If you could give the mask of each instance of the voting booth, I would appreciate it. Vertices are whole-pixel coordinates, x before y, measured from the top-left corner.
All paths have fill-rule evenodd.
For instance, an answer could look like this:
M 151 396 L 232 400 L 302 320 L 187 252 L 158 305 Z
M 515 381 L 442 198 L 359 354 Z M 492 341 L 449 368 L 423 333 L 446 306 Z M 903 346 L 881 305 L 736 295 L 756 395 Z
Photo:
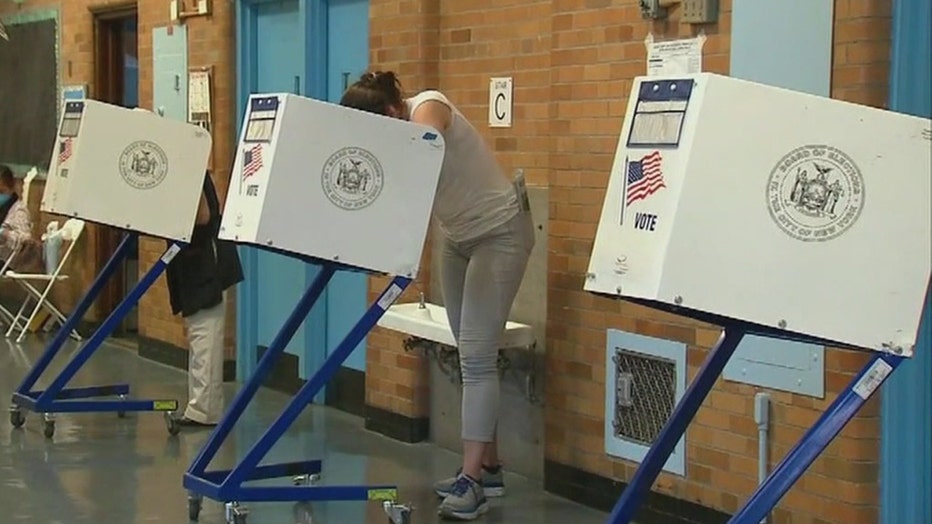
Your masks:
M 932 139 L 929 120 L 722 76 L 708 73 L 673 77 L 644 77 L 634 80 L 583 288 L 593 293 L 618 297 L 722 325 L 725 333 L 657 441 L 612 516 L 611 523 L 628 522 L 673 447 L 744 333 L 756 333 L 876 352 L 872 362 L 838 401 L 851 408 L 866 400 L 900 361 L 913 353 L 929 286 L 932 244 Z M 828 440 L 793 455 L 732 522 L 757 522 L 788 488 L 785 474 L 800 474 Z M 832 408 L 820 428 L 840 428 L 848 421 Z
M 211 137 L 202 127 L 163 117 L 147 111 L 137 111 L 93 100 L 66 101 L 41 205 L 43 212 L 71 217 L 172 240 L 187 241 L 192 233 L 211 148 Z
M 260 466 L 259 463 L 418 273 L 445 149 L 441 134 L 429 127 L 291 94 L 271 93 L 250 96 L 237 150 L 222 222 L 220 238 L 288 255 L 322 267 L 319 274 L 303 295 L 212 435 L 185 474 L 184 485 L 188 492 L 189 518 L 197 520 L 204 496 L 225 503 L 228 523 L 245 524 L 248 513 L 243 501 L 381 500 L 392 523 L 406 524 L 411 509 L 398 503 L 396 486 L 311 486 L 323 468 L 320 460 Z M 387 287 L 339 344 L 330 349 L 326 361 L 295 395 L 285 409 L 233 470 L 210 471 L 206 468 L 336 271 L 347 270 L 392 275 Z M 291 475 L 298 487 L 244 487 L 246 481 L 277 478 Z
M 129 384 L 66 388 L 69 382 L 161 274 L 191 236 L 204 183 L 211 146 L 211 136 L 199 126 L 162 118 L 150 112 L 128 109 L 94 100 L 65 101 L 53 150 L 41 205 L 41 211 L 125 230 L 123 240 L 14 394 L 10 417 L 13 427 L 21 427 L 25 422 L 24 409 L 42 413 L 46 438 L 52 438 L 55 430 L 53 413 L 114 412 L 122 417 L 127 412 L 156 411 L 164 413 L 169 432 L 174 435 L 181 429 L 173 414 L 178 408 L 177 400 L 128 400 Z M 139 233 L 169 240 L 166 251 L 44 390 L 34 390 L 36 383 L 125 257 Z M 95 397 L 116 397 L 120 400 L 90 400 Z
M 413 277 L 417 275 L 444 152 L 443 138 L 431 128 L 290 94 L 252 96 L 236 158 L 222 225 L 221 238 L 272 248 L 382 273 Z

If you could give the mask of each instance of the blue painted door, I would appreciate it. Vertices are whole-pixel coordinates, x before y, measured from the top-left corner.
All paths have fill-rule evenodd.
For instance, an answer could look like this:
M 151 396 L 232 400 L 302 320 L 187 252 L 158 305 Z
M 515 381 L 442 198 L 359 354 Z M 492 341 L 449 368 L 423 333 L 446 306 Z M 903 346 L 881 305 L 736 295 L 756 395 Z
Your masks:
M 300 90 L 303 78 L 304 59 L 302 41 L 302 27 L 299 16 L 300 8 L 298 0 L 280 1 L 256 5 L 256 62 L 255 67 L 256 73 L 255 92 L 295 92 Z M 252 278 L 257 278 L 258 292 L 256 307 L 258 345 L 268 346 L 300 297 L 305 283 L 305 264 L 292 258 L 257 249 L 256 262 L 256 271 Z M 301 356 L 308 353 L 304 347 L 306 330 L 321 329 L 313 314 L 297 332 L 285 351 Z M 299 370 L 305 367 L 301 361 Z
M 274 92 L 288 92 L 305 94 L 306 62 L 304 40 L 303 8 L 298 0 L 280 0 L 245 4 L 243 22 L 245 26 L 241 28 L 240 54 L 245 56 L 246 80 L 243 92 L 244 100 L 249 93 Z M 319 269 L 289 257 L 249 248 L 244 250 L 244 259 L 248 282 L 242 297 L 244 303 L 240 310 L 240 322 L 250 327 L 240 330 L 240 361 L 249 364 L 242 367 L 247 375 L 252 370 L 257 346 L 269 346 L 312 278 Z M 322 363 L 326 332 L 326 300 L 314 308 L 285 350 L 299 358 L 298 373 L 301 378 L 306 378 Z
M 351 79 L 366 69 L 368 64 L 368 0 L 241 0 L 238 4 L 239 29 L 240 121 L 249 92 L 291 92 L 337 102 L 342 94 L 344 78 Z M 247 279 L 241 289 L 238 311 L 238 375 L 242 381 L 254 370 L 256 346 L 268 346 L 303 292 L 319 271 L 320 267 L 256 249 L 243 249 L 243 258 Z M 327 354 L 346 334 L 367 307 L 367 279 L 365 275 L 338 273 L 286 350 L 299 358 L 299 377 L 307 379 L 319 368 Z M 366 369 L 364 341 L 345 365 L 360 370 Z
M 369 38 L 369 0 L 329 0 L 327 7 L 327 100 L 338 104 L 347 83 L 351 83 L 368 68 Z M 345 336 L 367 308 L 367 292 L 368 278 L 365 274 L 340 272 L 336 275 L 332 284 L 335 291 L 328 294 L 327 307 L 327 326 L 328 348 L 333 349 Z M 356 370 L 365 371 L 365 341 L 364 339 L 343 365 Z

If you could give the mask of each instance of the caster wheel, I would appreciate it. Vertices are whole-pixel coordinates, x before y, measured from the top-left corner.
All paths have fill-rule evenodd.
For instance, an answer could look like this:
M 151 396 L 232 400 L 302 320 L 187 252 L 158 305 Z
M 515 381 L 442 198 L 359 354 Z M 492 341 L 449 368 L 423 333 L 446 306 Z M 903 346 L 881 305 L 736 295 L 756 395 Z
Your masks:
M 126 412 L 124 411 L 118 411 L 117 414 L 118 418 L 126 418 Z M 121 401 L 125 401 L 126 399 L 126 395 L 120 395 L 120 399 Z
M 15 428 L 19 428 L 23 426 L 25 422 L 25 416 L 20 410 L 10 411 L 10 421 L 11 425 Z
M 225 512 L 226 520 L 227 524 L 247 524 L 248 509 L 236 502 L 226 503 Z
M 170 435 L 174 436 L 178 434 L 181 429 L 180 422 L 176 418 L 169 414 L 166 414 L 166 417 L 165 417 L 167 429 Z
M 202 508 L 202 497 L 198 496 L 189 496 L 188 501 L 188 505 L 189 521 L 194 522 L 198 521 L 200 512 Z
M 293 485 L 298 486 L 307 486 L 314 485 L 318 483 L 320 479 L 320 474 L 305 474 L 303 475 L 296 476 L 292 479 L 293 481 Z
M 43 433 L 45 437 L 50 439 L 54 436 L 55 430 L 55 422 L 52 420 L 48 420 L 44 422 L 44 426 Z
M 383 508 L 388 518 L 388 524 L 411 524 L 411 519 L 412 507 L 388 501 L 383 502 Z

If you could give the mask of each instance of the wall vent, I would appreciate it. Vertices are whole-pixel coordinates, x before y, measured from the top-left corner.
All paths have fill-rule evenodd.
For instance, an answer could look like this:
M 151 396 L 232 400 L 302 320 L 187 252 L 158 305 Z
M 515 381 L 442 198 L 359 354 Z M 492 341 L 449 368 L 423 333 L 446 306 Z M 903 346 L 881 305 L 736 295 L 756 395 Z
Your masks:
M 685 391 L 686 373 L 686 344 L 614 330 L 607 330 L 606 376 L 605 450 L 608 455 L 640 463 Z M 685 475 L 685 437 L 679 441 L 663 470 L 680 475 Z

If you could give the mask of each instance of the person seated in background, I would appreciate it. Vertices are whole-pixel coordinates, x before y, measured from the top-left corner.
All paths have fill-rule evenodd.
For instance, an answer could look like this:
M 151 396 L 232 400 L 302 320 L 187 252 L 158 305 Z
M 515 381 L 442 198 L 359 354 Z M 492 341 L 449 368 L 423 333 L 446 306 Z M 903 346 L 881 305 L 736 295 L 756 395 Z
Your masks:
M 16 253 L 32 241 L 32 220 L 28 209 L 16 191 L 16 180 L 11 169 L 5 165 L 0 165 L 0 268 Z

